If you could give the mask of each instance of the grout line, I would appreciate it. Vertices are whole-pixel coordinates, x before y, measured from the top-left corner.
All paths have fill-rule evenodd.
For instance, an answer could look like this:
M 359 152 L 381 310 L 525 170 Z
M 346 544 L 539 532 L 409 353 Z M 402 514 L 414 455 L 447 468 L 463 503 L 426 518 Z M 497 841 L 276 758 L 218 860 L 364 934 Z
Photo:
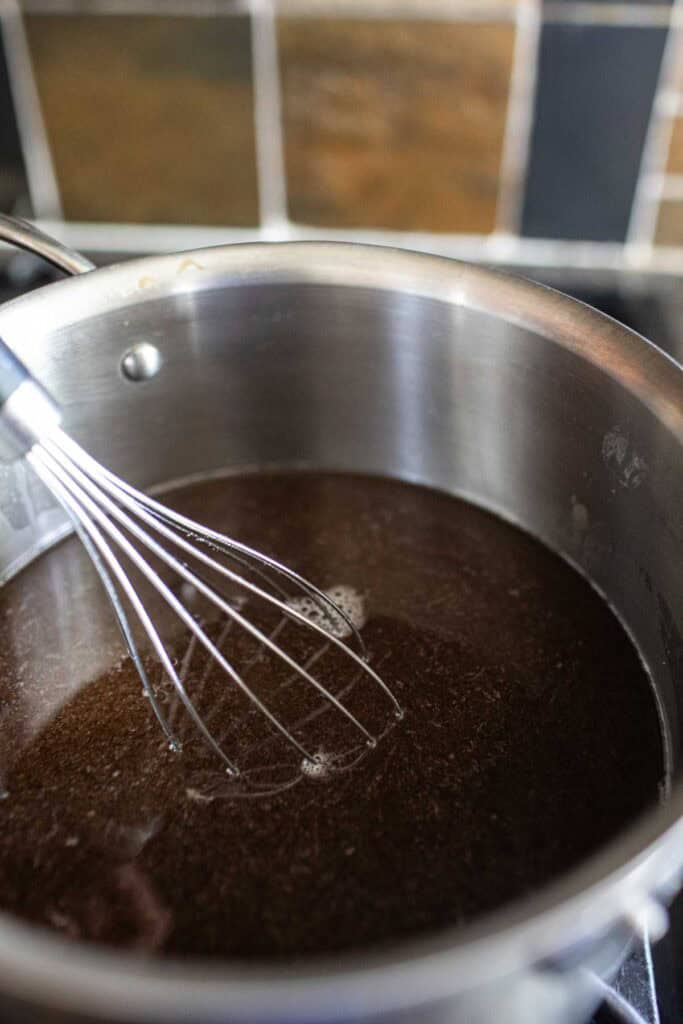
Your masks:
M 634 247 L 651 246 L 654 242 L 662 188 L 657 191 L 656 182 L 661 181 L 666 166 L 673 127 L 672 114 L 660 114 L 660 96 L 676 89 L 680 60 L 679 20 L 683 10 L 683 0 L 674 0 L 671 15 L 671 23 L 668 31 L 649 125 L 644 145 L 626 238 L 627 248 L 633 251 Z
M 643 181 L 643 188 L 645 197 L 652 200 L 656 200 L 660 198 L 664 192 L 668 192 L 668 198 L 680 193 L 683 181 L 683 175 L 654 172 L 645 177 Z
M 616 271 L 626 269 L 679 275 L 683 259 L 683 247 L 649 247 L 627 256 L 623 243 L 569 241 L 565 240 L 525 238 L 501 234 L 485 235 L 466 235 L 374 230 L 337 230 L 289 224 L 288 233 L 290 241 L 341 242 L 402 248 L 459 259 L 521 267 L 540 266 L 551 268 Z M 239 229 L 229 227 L 68 222 L 52 220 L 38 220 L 37 226 L 65 243 L 85 252 L 105 254 L 109 256 L 181 251 L 227 244 L 280 241 L 279 233 L 268 227 Z
M 26 13 L 45 14 L 75 14 L 91 16 L 106 15 L 149 15 L 205 17 L 210 16 L 228 16 L 246 13 L 249 9 L 249 0 L 164 0 L 163 10 L 158 0 L 100 0 L 86 7 L 78 0 L 20 0 L 22 8 Z
M 533 122 L 536 82 L 538 66 L 538 49 L 542 18 L 540 4 L 543 0 L 517 0 L 516 34 L 501 165 L 501 178 L 496 213 L 496 227 L 498 231 L 514 234 L 520 230 Z
M 514 20 L 514 3 L 509 0 L 361 0 L 273 0 L 274 9 L 284 16 L 372 19 L 377 18 L 389 20 L 403 18 L 455 21 Z M 247 12 L 250 8 L 250 0 L 165 0 L 162 12 L 158 0 L 99 0 L 85 9 L 81 0 L 21 0 L 22 8 L 28 13 L 101 15 L 108 14 L 145 14 L 187 16 L 226 16 Z M 543 19 L 554 22 L 597 24 L 620 26 L 668 26 L 671 7 L 666 3 L 640 4 L 604 2 L 567 2 L 563 0 L 546 0 Z
M 44 122 L 21 12 L 18 0 L 0 0 L 0 16 L 5 44 L 5 52 L 24 161 L 34 215 L 62 218 L 61 202 L 57 180 Z
M 391 19 L 406 17 L 418 19 L 463 20 L 513 19 L 511 0 L 364 0 L 360 3 L 356 0 L 273 0 L 273 10 L 287 16 L 320 17 L 386 18 Z M 250 0 L 165 0 L 162 12 L 158 0 L 99 0 L 85 11 L 82 3 L 77 0 L 22 0 L 23 9 L 35 13 L 139 14 L 143 13 L 186 16 L 227 15 L 250 10 Z
M 675 118 L 683 114 L 683 94 L 675 89 L 665 89 L 656 97 L 656 113 L 664 117 Z
M 509 0 L 360 0 L 284 0 L 273 0 L 277 13 L 282 16 L 295 17 L 325 17 L 329 19 L 340 18 L 394 20 L 408 18 L 415 20 L 473 21 L 479 22 L 493 19 L 507 21 L 514 20 L 514 4 Z
M 683 199 L 683 174 L 662 174 L 664 175 L 654 176 L 653 189 L 653 193 L 659 200 L 672 199 L 678 200 Z
M 650 4 L 571 2 L 564 0 L 547 0 L 544 6 L 544 20 L 552 22 L 589 24 L 594 25 L 644 27 L 668 26 L 670 21 L 671 5 L 663 3 Z
M 643 176 L 642 187 L 643 198 L 649 201 L 657 201 L 661 195 L 667 175 L 663 173 L 655 172 Z
M 287 205 L 281 96 L 276 20 L 271 0 L 252 0 L 252 44 L 255 134 L 260 217 L 262 227 L 284 238 L 287 233 Z

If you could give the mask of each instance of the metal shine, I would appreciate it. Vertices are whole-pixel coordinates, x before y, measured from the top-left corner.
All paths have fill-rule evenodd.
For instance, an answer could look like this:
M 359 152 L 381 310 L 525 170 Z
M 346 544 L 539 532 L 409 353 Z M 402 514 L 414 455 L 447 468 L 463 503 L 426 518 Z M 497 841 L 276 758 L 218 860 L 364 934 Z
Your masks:
M 340 244 L 239 245 L 135 261 L 48 286 L 1 309 L 0 332 L 64 407 L 64 429 L 125 479 L 145 489 L 172 479 L 261 464 L 384 473 L 463 495 L 527 529 L 574 563 L 604 593 L 633 636 L 653 678 L 667 728 L 674 777 L 669 799 L 578 869 L 534 895 L 468 927 L 376 952 L 299 963 L 294 969 L 146 961 L 62 942 L 6 917 L 0 917 L 0 992 L 8 1019 L 153 1022 L 360 1021 L 380 1015 L 383 1021 L 568 1024 L 583 1022 L 602 996 L 594 972 L 609 972 L 650 910 L 674 896 L 683 873 L 683 788 L 680 770 L 683 595 L 683 371 L 673 361 L 616 322 L 552 290 L 481 268 L 393 250 Z M 0 521 L 0 573 L 8 575 L 67 527 L 54 509 L 38 510 L 21 530 Z M 602 455 L 606 435 L 625 434 L 649 470 L 638 487 L 623 487 Z M 164 367 L 145 384 L 129 382 L 118 371 L 123 354 L 142 340 L 159 348 Z M 17 239 L 4 224 L 1 235 L 41 252 L 41 240 Z M 576 530 L 576 503 L 585 508 L 584 529 Z

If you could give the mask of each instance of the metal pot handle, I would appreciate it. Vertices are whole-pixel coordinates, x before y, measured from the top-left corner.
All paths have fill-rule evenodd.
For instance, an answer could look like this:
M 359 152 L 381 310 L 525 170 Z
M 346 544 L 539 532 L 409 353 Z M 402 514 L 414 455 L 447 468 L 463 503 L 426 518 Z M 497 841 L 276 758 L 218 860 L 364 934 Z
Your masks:
M 9 243 L 40 257 L 59 269 L 71 275 L 86 273 L 95 269 L 95 264 L 89 259 L 39 230 L 32 224 L 24 220 L 0 214 L 0 241 Z

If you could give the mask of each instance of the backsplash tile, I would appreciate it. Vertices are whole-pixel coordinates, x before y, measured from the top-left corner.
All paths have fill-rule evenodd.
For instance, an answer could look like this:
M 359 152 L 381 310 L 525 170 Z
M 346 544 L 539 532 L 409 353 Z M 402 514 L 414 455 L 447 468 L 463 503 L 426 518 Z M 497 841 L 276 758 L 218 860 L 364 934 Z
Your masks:
M 370 227 L 441 232 L 486 233 L 494 229 L 501 159 L 514 41 L 514 26 L 509 22 L 371 20 L 284 18 L 278 24 L 289 213 L 295 222 L 336 227 Z
M 552 23 L 544 26 L 541 38 L 535 118 L 523 221 L 523 235 L 538 237 L 608 241 L 625 241 L 638 172 L 661 62 L 667 30 L 660 28 Z
M 36 81 L 66 217 L 75 220 L 100 221 L 253 225 L 258 222 L 249 19 L 243 16 L 211 17 L 99 14 L 87 15 L 29 14 L 25 21 Z
M 44 218 L 63 218 L 93 224 L 68 228 L 71 242 L 102 238 L 104 251 L 153 248 L 255 238 L 357 237 L 356 230 L 369 231 L 375 240 L 414 245 L 487 261 L 555 260 L 590 251 L 593 259 L 683 268 L 683 231 L 679 231 L 683 183 L 683 61 L 661 60 L 667 33 L 676 33 L 669 55 L 683 54 L 683 27 L 667 0 L 271 0 L 21 0 L 0 6 L 0 23 L 11 42 L 12 91 L 0 61 L 0 206 L 24 213 L 33 208 Z M 628 231 L 629 250 L 615 256 Z M 114 233 L 99 224 L 121 224 Z M 22 132 L 16 133 L 15 103 Z

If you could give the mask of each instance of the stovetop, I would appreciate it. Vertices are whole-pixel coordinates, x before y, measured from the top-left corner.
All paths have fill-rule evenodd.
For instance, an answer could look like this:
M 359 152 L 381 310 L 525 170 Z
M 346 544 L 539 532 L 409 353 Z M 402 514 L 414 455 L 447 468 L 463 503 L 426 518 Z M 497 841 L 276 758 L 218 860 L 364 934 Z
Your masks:
M 638 943 L 611 983 L 599 982 L 604 991 L 604 999 L 590 1024 L 683 1024 L 683 893 L 670 909 L 670 926 L 666 935 L 654 946 L 648 940 Z M 589 278 L 574 270 L 548 272 L 541 268 L 528 268 L 525 275 L 564 291 L 592 305 L 647 337 L 677 359 L 683 362 L 683 329 L 677 326 L 683 322 L 679 281 L 672 279 L 616 276 L 612 275 L 597 281 L 593 273 Z M 17 253 L 0 266 L 0 304 L 62 276 L 29 254 Z

